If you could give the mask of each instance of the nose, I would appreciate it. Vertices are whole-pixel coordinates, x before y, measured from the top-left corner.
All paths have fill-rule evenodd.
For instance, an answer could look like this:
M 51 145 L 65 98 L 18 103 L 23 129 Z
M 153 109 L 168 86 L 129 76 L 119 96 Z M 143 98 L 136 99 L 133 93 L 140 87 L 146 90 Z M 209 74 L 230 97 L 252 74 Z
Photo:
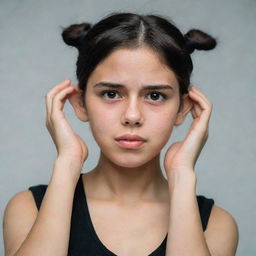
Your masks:
M 122 124 L 126 126 L 126 125 L 133 126 L 141 126 L 143 123 L 143 119 L 141 110 L 137 101 L 135 100 L 137 99 L 130 100 L 127 107 L 126 106 L 124 113 L 122 117 Z

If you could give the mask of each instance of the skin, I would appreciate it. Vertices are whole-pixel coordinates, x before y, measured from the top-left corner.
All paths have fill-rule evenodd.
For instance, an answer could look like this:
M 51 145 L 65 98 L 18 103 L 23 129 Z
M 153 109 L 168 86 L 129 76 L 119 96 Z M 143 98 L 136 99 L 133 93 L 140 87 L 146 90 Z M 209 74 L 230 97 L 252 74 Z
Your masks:
M 135 49 L 118 49 L 98 65 L 89 78 L 85 98 L 87 109 L 80 109 L 78 102 L 79 98 L 72 97 L 70 101 L 79 119 L 83 121 L 89 121 L 95 139 L 101 150 L 99 162 L 87 178 L 96 185 L 92 193 L 96 195 L 103 194 L 110 199 L 115 199 L 121 202 L 133 202 L 140 198 L 145 198 L 157 201 L 167 199 L 168 193 L 168 183 L 162 173 L 160 165 L 160 151 L 169 140 L 174 126 L 182 124 L 192 105 L 188 95 L 184 95 L 180 103 L 179 86 L 175 74 L 159 58 L 157 54 L 147 47 Z M 115 142 L 115 138 L 126 133 L 138 134 L 147 140 L 141 149 L 122 149 Z M 157 90 L 159 94 L 153 95 L 156 90 L 146 91 L 142 91 L 142 85 L 162 84 L 169 85 L 173 89 L 163 90 Z M 103 88 L 95 88 L 94 85 L 102 81 L 122 84 L 126 87 L 121 89 Z M 101 93 L 105 90 L 115 90 L 117 93 L 105 93 L 102 97 Z M 168 99 L 163 98 L 159 93 L 164 93 Z
M 47 119 L 46 124 L 56 146 L 58 153 L 57 161 L 69 166 L 66 175 L 72 178 L 75 185 L 79 177 L 82 167 L 88 156 L 88 149 L 84 141 L 72 129 L 62 111 L 67 98 L 73 107 L 78 118 L 82 121 L 89 122 L 94 136 L 101 149 L 100 159 L 96 167 L 91 171 L 83 175 L 87 195 L 92 198 L 110 200 L 121 209 L 139 209 L 143 202 L 149 201 L 162 202 L 167 205 L 169 223 L 166 255 L 184 255 L 216 255 L 235 255 L 238 242 L 238 228 L 233 216 L 223 209 L 214 204 L 206 232 L 203 232 L 196 198 L 196 178 L 194 167 L 202 149 L 207 140 L 209 123 L 212 110 L 212 105 L 203 93 L 193 86 L 189 90 L 188 94 L 182 96 L 181 102 L 179 101 L 178 84 L 175 75 L 152 50 L 146 47 L 134 49 L 120 49 L 115 51 L 98 65 L 91 75 L 88 81 L 86 97 L 86 109 L 82 105 L 81 92 L 77 86 L 72 86 L 70 80 L 66 80 L 53 88 L 46 96 Z M 185 138 L 172 144 L 165 153 L 164 160 L 164 170 L 167 177 L 167 181 L 162 175 L 159 162 L 159 153 L 171 135 L 173 127 L 183 123 L 188 113 L 192 114 L 193 120 Z M 114 142 L 114 138 L 125 133 L 135 133 L 143 137 L 147 140 L 143 147 L 139 150 L 120 149 Z M 174 89 L 164 93 L 169 93 L 168 100 L 160 103 L 153 101 L 148 92 L 141 91 L 141 86 L 152 84 L 168 84 Z M 105 81 L 124 84 L 125 88 L 111 99 L 99 97 L 99 93 L 93 89 L 94 84 Z M 126 254 L 126 248 L 122 248 L 122 253 Z M 184 221 L 179 221 L 182 214 Z M 166 206 L 160 211 L 165 212 Z M 110 244 L 113 245 L 110 237 Z
M 156 248 L 168 231 L 166 255 L 188 255 L 235 256 L 238 240 L 238 227 L 233 217 L 226 211 L 214 204 L 207 228 L 203 233 L 196 196 L 196 179 L 194 168 L 197 159 L 208 137 L 208 127 L 212 106 L 204 94 L 194 87 L 190 88 L 189 93 L 181 98 L 183 102 L 179 102 L 178 83 L 172 71 L 165 66 L 154 52 L 144 47 L 135 50 L 121 49 L 116 51 L 100 63 L 89 78 L 86 97 L 87 108 L 85 109 L 81 101 L 81 93 L 77 86 L 71 86 L 71 80 L 66 80 L 50 90 L 45 97 L 47 114 L 46 125 L 55 144 L 58 154 L 54 167 L 51 181 L 39 214 L 37 217 L 36 207 L 29 191 L 22 192 L 8 204 L 4 220 L 5 249 L 12 255 L 20 248 L 18 255 L 26 255 L 32 251 L 35 255 L 46 248 L 54 254 L 67 254 L 73 193 L 84 163 L 88 156 L 88 148 L 80 136 L 75 133 L 67 121 L 63 112 L 64 105 L 67 98 L 72 105 L 78 118 L 85 122 L 89 122 L 94 136 L 101 149 L 100 161 L 93 170 L 83 175 L 87 196 L 90 200 L 90 213 L 95 217 L 93 223 L 99 236 L 106 246 L 121 255 L 147 255 Z M 167 150 L 164 157 L 164 170 L 168 180 L 163 177 L 159 162 L 159 154 L 171 135 L 173 127 L 182 124 L 190 111 L 194 118 L 184 140 L 173 143 Z M 147 140 L 140 150 L 120 149 L 114 142 L 114 138 L 128 132 L 138 134 Z M 113 99 L 101 98 L 92 85 L 103 80 L 125 84 L 125 89 L 119 91 Z M 168 84 L 174 89 L 167 92 L 169 97 L 166 101 L 154 102 L 155 97 L 147 92 L 140 91 L 141 86 L 155 83 Z M 49 222 L 52 215 L 59 216 L 58 221 L 54 218 L 54 223 Z M 23 243 L 32 226 L 32 235 Z M 54 249 L 50 241 L 56 241 Z M 52 237 L 49 241 L 49 229 Z M 145 244 L 142 248 L 136 245 Z M 19 212 L 19 219 L 15 216 Z M 149 229 L 153 232 L 144 232 Z M 37 241 L 41 241 L 39 247 Z

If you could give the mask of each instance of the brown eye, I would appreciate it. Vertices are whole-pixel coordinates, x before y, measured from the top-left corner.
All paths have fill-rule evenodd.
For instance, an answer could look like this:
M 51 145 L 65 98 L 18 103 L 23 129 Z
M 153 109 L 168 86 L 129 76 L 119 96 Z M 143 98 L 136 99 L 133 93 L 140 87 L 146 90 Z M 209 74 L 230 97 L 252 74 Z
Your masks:
M 114 99 L 116 94 L 117 94 L 117 91 L 111 90 L 104 90 L 106 91 L 102 91 L 101 94 L 102 97 L 107 98 Z M 109 95 L 105 97 L 104 95 Z
M 147 95 L 150 95 L 150 98 L 154 101 L 163 101 L 168 97 L 164 94 L 159 92 L 152 92 Z M 161 95 L 162 99 L 158 100 Z

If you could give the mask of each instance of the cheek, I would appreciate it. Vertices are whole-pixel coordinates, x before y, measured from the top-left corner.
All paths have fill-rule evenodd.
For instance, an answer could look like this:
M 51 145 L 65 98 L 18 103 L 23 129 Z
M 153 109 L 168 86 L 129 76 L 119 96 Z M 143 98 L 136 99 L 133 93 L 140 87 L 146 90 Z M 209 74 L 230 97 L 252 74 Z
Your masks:
M 147 119 L 150 123 L 150 126 L 154 127 L 157 129 L 164 130 L 169 128 L 172 127 L 175 122 L 177 114 L 176 108 L 169 107 L 164 110 L 158 111 L 153 111 L 149 112 Z
M 164 146 L 168 141 L 171 135 L 175 121 L 176 117 L 176 112 L 174 111 L 164 111 L 166 112 L 157 113 L 155 116 L 154 114 L 149 118 L 150 122 L 148 127 L 149 127 L 152 138 L 155 142 L 155 143 L 159 143 L 160 148 Z
M 90 122 L 89 123 L 94 137 L 97 142 L 100 143 L 100 141 L 105 140 L 104 138 L 107 138 L 113 136 L 113 132 L 114 131 L 118 131 L 118 128 L 114 127 L 119 125 L 119 129 L 120 129 L 120 125 L 118 122 L 118 115 L 113 111 L 107 109 L 97 108 L 96 109 L 96 105 L 93 111 L 89 111 L 89 118 Z M 114 134 L 114 135 L 118 135 L 116 134 Z

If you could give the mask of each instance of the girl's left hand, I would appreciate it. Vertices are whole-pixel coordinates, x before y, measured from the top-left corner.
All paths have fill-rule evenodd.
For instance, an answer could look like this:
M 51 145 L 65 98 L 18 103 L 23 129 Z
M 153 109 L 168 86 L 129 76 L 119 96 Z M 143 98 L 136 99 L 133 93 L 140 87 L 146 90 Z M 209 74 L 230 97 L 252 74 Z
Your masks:
M 193 170 L 200 153 L 206 142 L 208 137 L 208 131 L 209 121 L 212 110 L 212 103 L 208 101 L 204 94 L 194 87 L 192 87 L 189 91 L 188 95 L 193 103 L 192 105 L 191 112 L 193 119 L 194 119 L 188 132 L 184 140 L 173 143 L 168 149 L 165 155 L 164 160 L 164 167 L 168 178 L 172 172 L 184 172 L 188 170 Z

